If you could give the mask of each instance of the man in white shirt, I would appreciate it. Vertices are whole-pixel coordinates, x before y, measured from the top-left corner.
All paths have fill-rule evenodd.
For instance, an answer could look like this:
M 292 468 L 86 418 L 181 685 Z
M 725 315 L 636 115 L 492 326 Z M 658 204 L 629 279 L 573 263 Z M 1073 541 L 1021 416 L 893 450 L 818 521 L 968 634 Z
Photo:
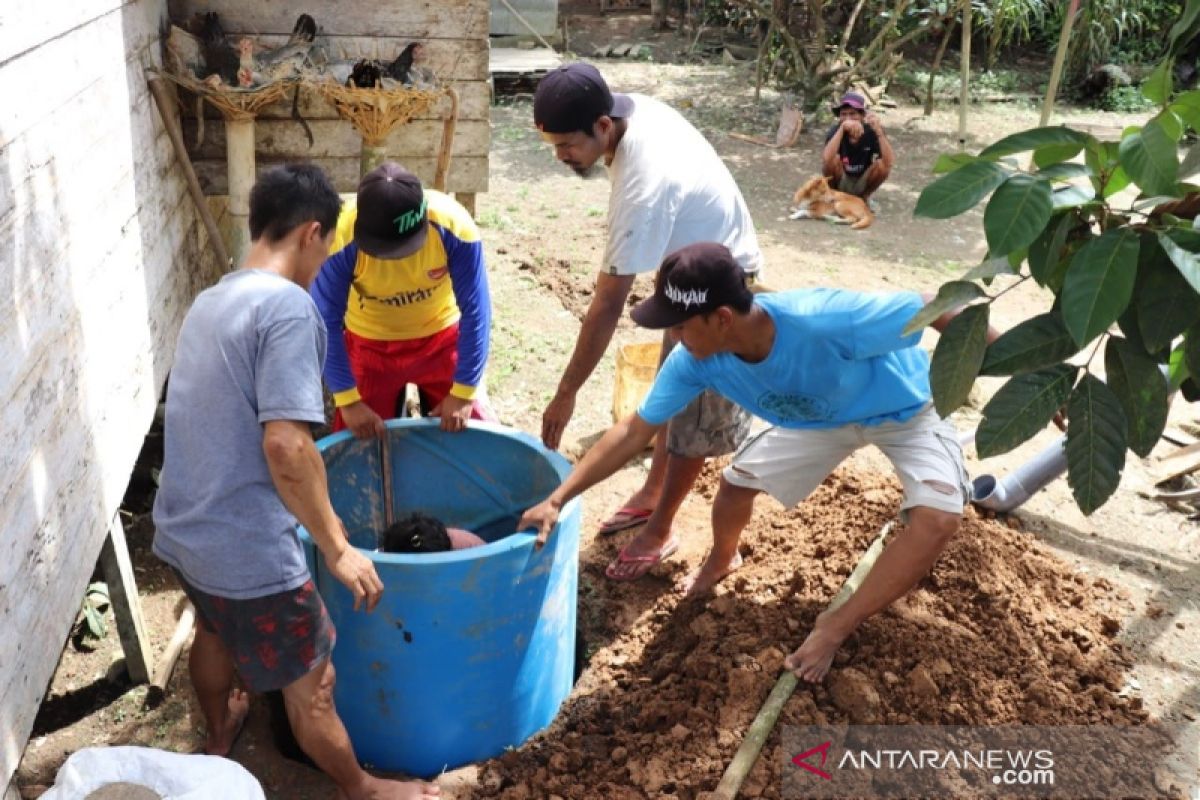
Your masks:
M 577 394 L 606 351 L 637 274 L 656 270 L 666 254 L 700 241 L 715 241 L 725 245 L 751 278 L 758 275 L 763 260 L 747 206 L 731 174 L 703 135 L 671 107 L 647 96 L 613 94 L 595 66 L 574 62 L 549 73 L 539 84 L 534 98 L 534 122 L 558 159 L 584 177 L 603 159 L 611 180 L 607 247 L 594 293 L 573 353 L 554 396 L 543 415 L 542 441 L 556 449 L 573 412 Z M 605 573 L 614 580 L 635 580 L 678 548 L 671 532 L 671 522 L 708 458 L 733 452 L 747 436 L 750 415 L 729 401 L 707 391 L 671 420 L 666 437 L 658 437 L 647 481 L 600 530 L 607 534 L 646 523 L 642 531 L 628 543 Z M 663 358 L 675 343 L 664 337 Z

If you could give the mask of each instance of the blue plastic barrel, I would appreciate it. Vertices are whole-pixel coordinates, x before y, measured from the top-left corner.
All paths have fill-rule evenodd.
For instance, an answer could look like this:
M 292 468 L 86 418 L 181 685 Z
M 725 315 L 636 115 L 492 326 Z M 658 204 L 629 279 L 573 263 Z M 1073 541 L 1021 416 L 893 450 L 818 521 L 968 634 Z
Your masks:
M 379 441 L 358 441 L 344 431 L 317 442 L 328 470 L 331 499 L 352 540 L 372 559 L 386 589 L 374 613 L 353 612 L 352 594 L 333 578 L 303 530 L 310 568 L 338 631 L 333 660 L 337 673 L 335 701 L 360 761 L 371 767 L 423 776 L 495 756 L 520 744 L 551 722 L 571 688 L 574 667 L 580 514 L 579 500 L 568 503 L 546 547 L 535 551 L 532 533 L 513 534 L 520 513 L 549 494 L 569 473 L 569 463 L 528 435 L 496 425 L 472 422 L 467 431 L 451 434 L 440 431 L 436 420 L 405 419 L 388 421 L 395 513 L 420 510 L 440 518 L 446 525 L 471 530 L 489 542 L 486 546 L 435 554 L 390 554 L 375 552 L 375 535 L 385 527 Z

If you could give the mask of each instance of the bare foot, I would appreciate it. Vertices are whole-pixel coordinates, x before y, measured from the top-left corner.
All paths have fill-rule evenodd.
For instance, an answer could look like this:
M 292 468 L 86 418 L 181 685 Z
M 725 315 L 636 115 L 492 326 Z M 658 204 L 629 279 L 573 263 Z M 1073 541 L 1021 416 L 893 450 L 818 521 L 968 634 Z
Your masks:
M 230 693 L 227 710 L 223 720 L 215 729 L 209 731 L 206 739 L 205 754 L 224 757 L 228 755 L 241 731 L 248 713 L 249 705 L 248 693 L 239 689 L 233 689 Z
M 835 654 L 850 632 L 841 632 L 821 614 L 818 618 L 814 627 L 800 647 L 784 660 L 784 667 L 789 669 L 800 679 L 810 683 L 818 683 L 827 675 Z
M 736 552 L 732 560 L 722 563 L 714 563 L 711 550 L 703 564 L 680 581 L 677 588 L 688 597 L 695 597 L 703 595 L 712 590 L 715 585 L 728 575 L 740 568 L 743 562 L 741 555 Z
M 388 780 L 366 775 L 362 785 L 358 791 L 349 793 L 339 790 L 338 795 L 339 800 L 422 800 L 440 797 L 440 788 L 435 784 L 419 781 L 403 782 Z

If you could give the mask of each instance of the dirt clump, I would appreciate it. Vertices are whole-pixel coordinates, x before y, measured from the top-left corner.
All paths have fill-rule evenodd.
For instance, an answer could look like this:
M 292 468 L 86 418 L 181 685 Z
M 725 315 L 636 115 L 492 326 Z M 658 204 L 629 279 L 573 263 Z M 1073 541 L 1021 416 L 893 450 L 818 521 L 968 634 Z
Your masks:
M 763 500 L 743 538 L 744 567 L 707 599 L 687 600 L 670 591 L 636 596 L 647 603 L 635 617 L 611 612 L 611 641 L 594 654 L 584 677 L 552 727 L 519 751 L 483 765 L 480 783 L 488 797 L 673 798 L 692 800 L 713 789 L 779 675 L 784 654 L 796 648 L 882 526 L 899 508 L 900 489 L 890 477 L 843 469 L 827 479 L 811 499 L 792 511 Z M 1125 603 L 1107 582 L 1076 574 L 1027 533 L 967 512 L 960 531 L 924 581 L 891 609 L 864 623 L 842 648 L 825 683 L 798 687 L 746 784 L 746 796 L 779 798 L 780 726 L 823 724 L 1140 724 L 1148 715 L 1119 692 L 1130 659 L 1109 634 Z M 596 589 L 612 607 L 636 601 L 611 582 L 599 582 Z M 604 553 L 589 549 L 584 556 L 585 573 L 603 569 Z M 714 489 L 717 471 L 710 468 L 701 480 Z

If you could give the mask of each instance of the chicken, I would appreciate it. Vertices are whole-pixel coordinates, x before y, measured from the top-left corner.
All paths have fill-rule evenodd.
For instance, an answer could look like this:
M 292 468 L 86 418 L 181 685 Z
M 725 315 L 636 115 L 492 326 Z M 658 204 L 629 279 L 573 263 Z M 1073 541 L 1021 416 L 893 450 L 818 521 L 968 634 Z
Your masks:
M 406 46 L 396 59 L 389 64 L 385 71 L 386 76 L 405 84 L 411 84 L 410 72 L 413 66 L 424 59 L 424 46 L 418 42 L 412 42 Z
M 270 80 L 284 80 L 298 77 L 306 70 L 314 66 L 316 61 L 325 59 L 314 58 L 314 45 L 317 32 L 317 25 L 313 17 L 307 14 L 301 14 L 296 23 L 287 43 L 275 49 L 262 52 L 257 56 L 257 62 Z
M 361 59 L 354 64 L 346 85 L 361 88 L 374 88 L 379 85 L 383 76 L 383 66 L 377 61 L 370 59 Z
M 251 88 L 270 82 L 270 77 L 259 70 L 257 61 L 254 56 L 254 42 L 249 38 L 243 38 L 238 42 L 239 64 L 236 75 L 237 79 L 237 85 L 242 88 Z
M 205 83 L 213 83 L 212 77 L 216 75 L 218 85 L 222 82 L 229 85 L 237 85 L 241 58 L 238 48 L 229 42 L 221 25 L 216 12 L 210 12 L 203 15 L 200 37 L 202 52 L 205 64 Z

